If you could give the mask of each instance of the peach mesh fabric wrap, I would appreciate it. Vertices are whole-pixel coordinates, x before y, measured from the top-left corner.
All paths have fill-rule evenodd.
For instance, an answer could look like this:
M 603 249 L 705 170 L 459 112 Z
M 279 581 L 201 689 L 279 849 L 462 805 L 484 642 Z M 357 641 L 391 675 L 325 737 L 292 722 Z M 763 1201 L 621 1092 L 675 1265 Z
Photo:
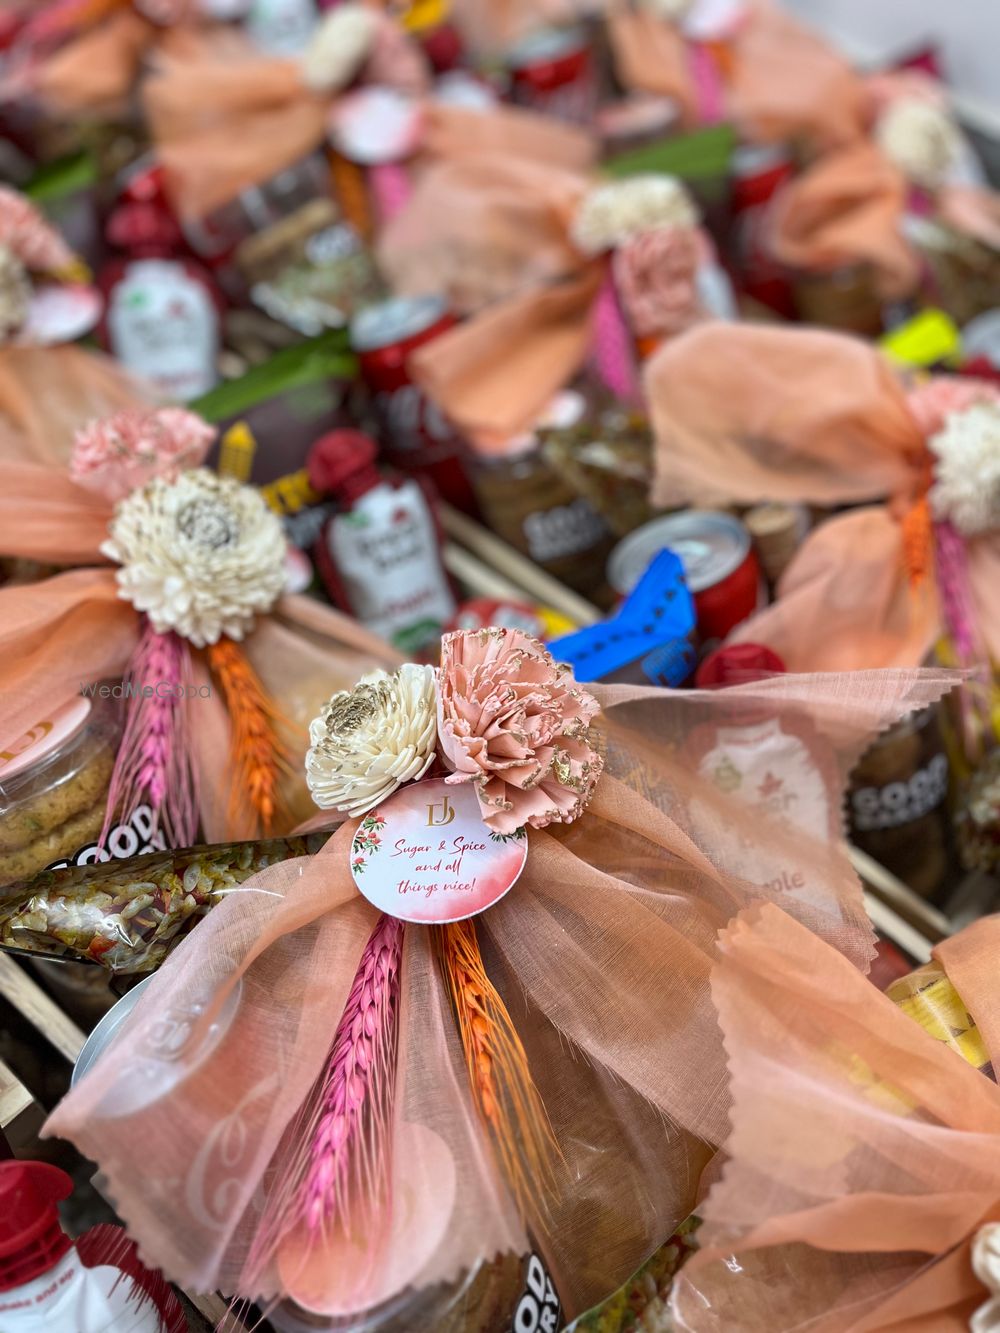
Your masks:
M 569 238 L 569 228 L 575 209 L 588 188 L 588 177 L 576 171 L 507 152 L 492 152 L 488 150 L 440 160 L 422 172 L 409 203 L 381 232 L 376 251 L 379 264 L 394 292 L 404 296 L 439 291 L 456 311 L 467 314 L 539 284 L 557 279 L 579 268 L 581 258 Z
M 885 498 L 889 504 L 839 515 L 821 524 L 807 538 L 780 581 L 775 602 L 739 627 L 732 638 L 765 643 L 781 655 L 791 670 L 831 670 L 920 664 L 942 630 L 933 578 L 911 587 L 904 562 L 902 518 L 926 488 L 931 464 L 925 441 L 940 429 L 948 413 L 995 394 L 990 386 L 939 379 L 907 394 L 894 371 L 875 349 L 859 340 L 821 331 L 707 324 L 664 346 L 646 368 L 646 385 L 657 442 L 653 503 L 753 504 L 771 499 L 831 506 Z M 990 533 L 967 544 L 969 578 L 983 640 L 993 655 L 1000 655 L 1000 619 L 995 578 L 1000 558 L 998 539 Z
M 0 464 L 12 460 L 67 465 L 75 432 L 90 421 L 129 407 L 156 402 L 155 390 L 131 377 L 111 358 L 73 345 L 54 347 L 6 347 L 0 350 Z
M 158 29 L 141 17 L 129 6 L 112 13 L 96 27 L 72 38 L 56 52 L 45 59 L 34 75 L 32 88 L 51 111 L 67 117 L 83 115 L 97 117 L 113 116 L 127 111 L 129 96 L 139 74 L 144 56 L 158 38 Z
M 911 295 L 920 281 L 920 261 L 902 231 L 908 187 L 904 178 L 873 143 L 861 142 L 825 156 L 782 189 L 774 204 L 771 241 L 775 257 L 792 268 L 812 273 L 830 272 L 859 265 L 870 266 L 881 298 L 891 300 Z
M 16 462 L 4 467 L 4 485 L 0 492 L 0 555 L 30 558 L 46 564 L 78 564 L 85 567 L 56 575 L 36 585 L 0 587 L 0 749 L 16 740 L 51 709 L 53 699 L 72 697 L 85 684 L 101 679 L 122 680 L 139 635 L 140 619 L 131 604 L 118 598 L 114 571 L 99 552 L 113 511 L 101 497 L 74 485 L 61 469 Z M 280 709 L 296 727 L 292 747 L 297 768 L 301 768 L 308 742 L 305 727 L 331 692 L 351 685 L 365 670 L 398 662 L 396 651 L 351 619 L 305 596 L 285 596 L 242 644 L 250 661 Z M 202 828 L 207 840 L 220 841 L 243 834 L 226 820 L 228 720 L 221 694 L 213 687 L 212 696 L 191 702 L 200 711 L 194 732 L 201 778 Z M 209 683 L 203 660 L 195 654 L 196 683 Z
M 872 955 L 871 931 L 840 835 L 841 792 L 847 772 L 873 733 L 939 696 L 949 683 L 946 673 L 896 673 L 772 679 L 720 693 L 680 693 L 597 686 L 608 769 L 586 814 L 573 825 L 531 831 L 527 866 L 511 893 L 477 921 L 487 964 L 529 1049 L 532 1067 L 565 1158 L 540 1244 L 573 1314 L 612 1289 L 689 1213 L 708 1154 L 726 1133 L 726 1074 L 708 987 L 717 934 L 745 905 L 776 900 L 843 953 L 850 973 Z M 240 1292 L 260 1186 L 304 1093 L 320 1071 L 373 914 L 352 888 L 347 863 L 352 822 L 313 861 L 268 868 L 214 910 L 173 955 L 141 1001 L 126 1029 L 47 1125 L 100 1163 L 112 1195 L 146 1256 L 189 1287 Z M 408 927 L 403 969 L 402 1098 L 395 1134 L 402 1153 L 416 1124 L 426 1131 L 400 1160 L 421 1235 L 434 1241 L 428 1254 L 406 1233 L 387 1245 L 383 1269 L 417 1285 L 449 1277 L 522 1241 L 471 1116 L 442 979 L 430 962 L 424 927 Z M 773 764 L 784 773 L 789 749 L 811 754 L 817 799 L 808 818 L 780 813 L 752 791 L 735 792 L 705 763 L 723 728 L 759 727 L 764 720 L 786 738 Z M 209 1029 L 238 979 L 243 983 L 236 1017 L 208 1054 Z
M 190 36 L 182 49 L 159 52 L 155 68 L 143 85 L 143 103 L 158 156 L 165 166 L 172 202 L 185 219 L 201 218 L 235 198 L 246 188 L 261 184 L 315 150 L 323 141 L 328 100 L 306 90 L 297 60 L 261 56 L 242 35 L 232 31 Z
M 726 40 L 726 93 L 728 112 L 744 140 L 755 143 L 797 142 L 820 151 L 853 143 L 865 133 L 867 98 L 864 83 L 828 44 L 777 8 L 763 2 L 753 6 Z M 697 121 L 698 101 L 692 73 L 690 43 L 679 27 L 647 11 L 629 11 L 622 3 L 609 16 L 609 34 L 618 77 L 627 88 L 675 99 L 687 124 Z
M 679 1329 L 699 1333 L 792 1333 L 967 1333 L 970 1315 L 988 1296 L 970 1266 L 970 1240 L 980 1225 L 1000 1218 L 1000 1088 L 923 1030 L 822 942 L 771 904 L 745 912 L 724 934 L 711 986 L 728 1055 L 733 1106 L 723 1174 L 701 1206 L 703 1249 L 679 1275 L 672 1300 Z M 989 1041 L 997 1036 L 995 962 L 1000 924 L 995 917 L 941 948 L 942 962 L 957 964 L 950 976 Z

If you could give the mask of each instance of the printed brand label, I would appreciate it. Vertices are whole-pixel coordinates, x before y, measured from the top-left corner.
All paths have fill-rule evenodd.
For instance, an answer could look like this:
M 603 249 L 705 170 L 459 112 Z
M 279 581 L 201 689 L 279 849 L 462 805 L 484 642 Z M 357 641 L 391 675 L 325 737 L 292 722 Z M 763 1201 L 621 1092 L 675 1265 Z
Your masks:
M 166 843 L 162 831 L 154 829 L 152 811 L 148 805 L 143 804 L 136 807 L 128 820 L 111 827 L 103 848 L 96 843 L 85 844 L 67 859 L 58 860 L 45 867 L 49 870 L 106 862 L 113 859 L 125 859 L 137 855 L 166 850 Z
M 431 461 L 455 455 L 458 445 L 458 438 L 453 428 L 435 403 L 428 398 L 416 384 L 407 384 L 390 391 L 382 391 L 375 395 L 374 407 L 379 419 L 380 433 L 391 451 L 399 455 L 421 455 L 419 461 Z
M 799 737 L 785 731 L 776 719 L 758 725 L 718 727 L 714 743 L 701 757 L 697 769 L 699 777 L 734 802 L 759 811 L 771 824 L 800 830 L 821 845 L 827 843 L 831 835 L 831 804 L 826 782 L 807 746 Z M 724 870 L 774 891 L 786 891 L 794 897 L 809 898 L 811 891 L 805 871 L 777 860 L 765 841 L 758 838 L 752 821 L 738 828 L 729 816 L 725 803 L 696 795 L 688 805 L 694 835 L 702 846 L 713 846 L 715 859 Z
M 558 506 L 546 511 L 537 511 L 526 516 L 523 523 L 523 530 L 531 558 L 540 563 L 568 557 L 587 551 L 607 537 L 609 531 L 605 522 L 584 498 L 580 498 L 568 504 Z
M 440 563 L 436 533 L 430 511 L 417 483 L 409 480 L 398 487 L 378 486 L 361 498 L 352 513 L 336 517 L 327 531 L 328 546 L 355 617 L 383 637 L 399 642 L 419 626 L 444 627 L 455 614 L 456 605 Z
M 941 805 L 947 796 L 949 773 L 948 759 L 943 753 L 935 756 L 927 766 L 918 770 L 908 779 L 890 783 L 883 787 L 865 786 L 851 793 L 851 821 L 856 832 L 867 832 L 897 828 L 926 816 Z
M 90 1268 L 84 1266 L 76 1250 L 71 1250 L 44 1275 L 0 1295 L 0 1325 L 5 1333 L 26 1333 L 30 1330 L 48 1333 L 79 1333 L 84 1330 L 124 1333 L 156 1333 L 162 1326 L 160 1312 L 152 1302 L 135 1299 L 131 1281 L 124 1277 L 121 1269 L 105 1264 Z
M 542 1261 L 536 1254 L 532 1253 L 528 1259 L 524 1290 L 515 1310 L 512 1326 L 512 1333 L 557 1333 L 562 1326 L 561 1305 L 550 1277 Z
M 445 924 L 478 915 L 501 899 L 519 878 L 527 858 L 527 837 L 523 828 L 508 836 L 495 833 L 484 824 L 472 784 L 450 784 L 438 778 L 403 787 L 363 818 L 351 845 L 351 872 L 360 891 L 376 908 L 398 919 L 415 923 Z
M 219 336 L 217 312 L 204 286 L 192 278 L 181 264 L 169 260 L 139 260 L 131 263 L 109 299 L 108 328 L 112 352 L 130 371 L 153 382 L 172 397 L 186 402 L 208 391 L 217 381 L 216 364 Z

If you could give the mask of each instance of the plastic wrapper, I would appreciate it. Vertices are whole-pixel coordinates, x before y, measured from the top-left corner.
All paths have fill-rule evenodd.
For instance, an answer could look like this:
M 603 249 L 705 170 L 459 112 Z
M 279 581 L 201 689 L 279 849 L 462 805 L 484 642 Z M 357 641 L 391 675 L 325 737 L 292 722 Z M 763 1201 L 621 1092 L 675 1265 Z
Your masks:
M 885 992 L 894 1003 L 934 1038 L 944 1043 L 975 1068 L 995 1079 L 995 1075 L 989 1054 L 975 1022 L 942 965 L 936 961 L 932 962 L 891 984 Z
M 572 485 L 606 521 L 616 535 L 624 537 L 654 516 L 647 499 L 652 467 L 652 438 L 647 419 L 621 404 L 600 406 L 576 424 L 563 429 L 546 427 L 538 432 L 546 461 Z
M 206 846 L 147 854 L 140 857 L 46 871 L 0 892 L 0 941 L 5 946 L 46 956 L 96 963 L 118 975 L 151 974 L 193 925 L 232 890 L 269 865 L 314 853 L 325 843 L 327 834 L 313 834 L 303 837 Z

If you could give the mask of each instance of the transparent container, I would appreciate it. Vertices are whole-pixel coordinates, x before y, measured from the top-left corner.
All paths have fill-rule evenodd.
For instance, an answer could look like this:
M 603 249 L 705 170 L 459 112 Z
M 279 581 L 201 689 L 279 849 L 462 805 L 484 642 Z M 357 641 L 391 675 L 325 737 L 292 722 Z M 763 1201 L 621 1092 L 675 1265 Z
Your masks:
M 0 755 L 0 885 L 28 877 L 48 867 L 74 862 L 93 847 L 95 855 L 120 734 L 119 706 L 114 698 L 78 696 L 62 702 Z

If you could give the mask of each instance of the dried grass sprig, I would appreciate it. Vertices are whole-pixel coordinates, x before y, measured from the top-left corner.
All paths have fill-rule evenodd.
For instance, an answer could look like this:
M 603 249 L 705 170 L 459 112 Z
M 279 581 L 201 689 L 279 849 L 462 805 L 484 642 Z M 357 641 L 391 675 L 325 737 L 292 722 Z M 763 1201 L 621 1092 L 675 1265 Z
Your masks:
M 560 1153 L 540 1095 L 532 1077 L 524 1047 L 500 995 L 488 977 L 473 921 L 467 920 L 435 928 L 438 947 L 457 1018 L 476 1106 L 489 1131 L 498 1163 L 524 1218 L 545 1216 L 546 1200 L 555 1187 L 555 1163 Z
M 281 729 L 289 725 L 280 715 L 239 645 L 225 637 L 207 648 L 209 664 L 221 687 L 230 721 L 231 783 L 227 816 L 234 832 L 254 837 L 269 837 L 280 810 L 280 779 L 292 771 L 290 749 L 281 737 Z

